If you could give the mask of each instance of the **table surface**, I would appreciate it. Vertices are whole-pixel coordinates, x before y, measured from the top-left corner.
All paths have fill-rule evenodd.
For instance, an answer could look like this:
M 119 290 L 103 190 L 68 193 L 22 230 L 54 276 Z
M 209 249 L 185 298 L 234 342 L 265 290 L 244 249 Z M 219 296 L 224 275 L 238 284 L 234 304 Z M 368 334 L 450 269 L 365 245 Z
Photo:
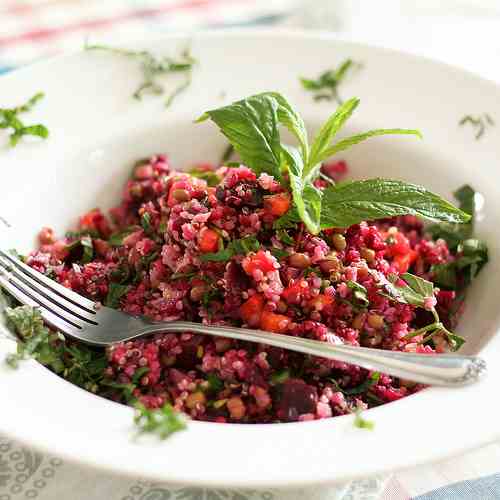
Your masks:
M 176 489 L 143 481 L 126 479 L 63 462 L 56 457 L 44 456 L 32 450 L 26 449 L 0 435 L 0 500 L 15 500 L 23 498 L 55 499 L 158 500 L 291 500 L 308 499 L 315 500 L 366 499 L 403 500 L 464 479 L 472 479 L 500 472 L 500 443 L 495 443 L 441 463 L 427 465 L 329 488 L 283 493 L 274 491 L 218 492 L 190 488 Z M 466 68 L 487 78 L 500 82 L 500 65 L 497 58 L 500 53 L 500 37 L 496 36 L 500 22 L 500 9 L 495 2 L 446 1 L 438 2 L 442 8 L 436 8 L 433 2 L 419 1 L 420 8 L 408 6 L 410 2 L 387 0 L 382 4 L 363 0 L 342 1 L 314 0 L 279 24 L 289 28 L 335 29 L 341 37 L 404 50 Z M 46 10 L 52 5 L 54 9 L 63 4 L 71 4 L 70 15 L 78 19 L 78 7 L 87 15 L 92 8 L 101 16 L 110 14 L 112 5 L 123 7 L 127 2 L 116 0 L 105 2 L 69 0 L 12 0 L 3 2 L 0 8 L 0 24 L 5 28 L 0 36 L 0 66 L 14 67 L 43 54 L 51 54 L 62 49 L 81 46 L 82 32 L 78 30 L 68 36 L 42 36 L 38 42 L 32 30 L 41 23 L 49 34 L 54 21 L 50 14 L 61 22 L 60 10 Z M 168 20 L 169 25 L 187 27 L 262 19 L 267 20 L 281 11 L 286 1 L 225 2 L 227 10 L 215 6 L 187 14 L 184 10 L 177 14 L 171 11 Z M 117 37 L 136 36 L 149 30 L 150 26 L 135 20 L 112 27 Z M 158 9 L 163 5 L 177 3 L 158 0 L 137 3 Z M 23 37 L 30 29 L 32 35 Z M 90 27 L 85 34 L 94 32 Z M 204 22 L 207 13 L 210 21 Z

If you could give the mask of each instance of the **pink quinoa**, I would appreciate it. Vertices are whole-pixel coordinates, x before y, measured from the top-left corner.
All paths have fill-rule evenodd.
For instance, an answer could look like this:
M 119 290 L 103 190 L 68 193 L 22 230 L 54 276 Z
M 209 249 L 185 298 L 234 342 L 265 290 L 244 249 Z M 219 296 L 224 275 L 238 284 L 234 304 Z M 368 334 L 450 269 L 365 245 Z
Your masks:
M 448 350 L 446 339 L 436 334 L 431 344 L 422 345 L 422 336 L 407 335 L 428 322 L 428 310 L 436 306 L 446 326 L 454 327 L 461 307 L 453 291 L 437 291 L 436 296 L 428 298 L 423 309 L 392 301 L 380 292 L 380 284 L 391 275 L 409 271 L 432 281 L 431 266 L 455 259 L 444 240 L 432 241 L 418 218 L 407 216 L 309 234 L 301 223 L 287 230 L 273 230 L 273 223 L 291 207 L 290 195 L 268 174 L 257 175 L 246 167 L 232 168 L 201 165 L 195 175 L 173 171 L 166 157 L 159 155 L 138 163 L 124 190 L 122 202 L 110 211 L 109 217 L 96 208 L 80 218 L 78 232 L 58 240 L 51 229 L 45 227 L 40 234 L 40 249 L 27 257 L 30 265 L 84 296 L 130 313 L 164 321 L 182 319 L 210 324 L 247 326 L 294 336 L 391 350 L 430 353 Z M 398 399 L 420 390 L 422 386 L 382 374 L 370 385 L 372 373 L 359 367 L 272 347 L 187 333 L 161 334 L 112 346 L 107 351 L 106 378 L 121 384 L 137 383 L 134 394 L 147 408 L 157 408 L 168 402 L 194 419 L 218 422 L 268 422 L 301 421 L 333 417 Z M 246 237 L 258 242 L 257 247 L 224 260 L 210 261 L 203 257 Z M 337 180 L 348 172 L 345 162 L 332 162 L 323 166 L 323 173 Z M 358 304 L 351 283 L 365 287 L 368 303 Z M 79 242 L 82 235 L 90 237 L 92 252 L 87 256 Z M 122 392 L 108 388 L 102 395 L 123 402 Z M 201 173 L 219 176 L 220 183 L 210 188 Z M 364 383 L 365 391 L 354 390 Z M 112 302 L 109 294 L 118 291 Z

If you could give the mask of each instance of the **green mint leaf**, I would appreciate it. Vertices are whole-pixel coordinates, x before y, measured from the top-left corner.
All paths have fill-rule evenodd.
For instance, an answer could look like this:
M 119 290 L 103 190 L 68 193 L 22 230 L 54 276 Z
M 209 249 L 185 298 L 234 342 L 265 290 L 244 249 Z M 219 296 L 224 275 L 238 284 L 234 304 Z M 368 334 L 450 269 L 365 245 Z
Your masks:
M 430 271 L 432 275 L 433 283 L 442 288 L 451 289 L 455 289 L 457 286 L 457 274 L 456 272 L 455 261 L 447 263 L 441 264 L 436 264 L 431 267 Z
M 130 288 L 129 286 L 116 283 L 110 283 L 108 293 L 104 302 L 105 306 L 113 308 L 118 308 L 121 300 L 124 295 L 127 294 Z
M 353 424 L 356 427 L 360 429 L 373 430 L 375 426 L 374 422 L 366 419 L 362 417 L 361 412 L 359 409 L 357 412 L 356 410 L 355 418 Z
M 354 281 L 348 280 L 346 285 L 352 290 L 352 294 L 354 298 L 359 306 L 365 307 L 369 305 L 369 301 L 367 297 L 367 289 L 362 285 Z
M 134 384 L 138 384 L 143 376 L 150 372 L 150 368 L 146 366 L 142 366 L 144 367 L 139 367 L 134 373 L 133 377 L 132 378 L 132 383 Z
M 331 100 L 335 99 L 339 104 L 343 103 L 338 94 L 338 87 L 345 77 L 349 69 L 355 66 L 356 63 L 350 59 L 346 59 L 335 69 L 330 69 L 324 72 L 316 79 L 300 78 L 300 81 L 304 89 L 315 92 L 314 98 L 315 100 L 324 99 Z M 322 91 L 322 94 L 317 92 Z
M 38 92 L 23 105 L 13 108 L 0 108 L 0 129 L 12 129 L 12 133 L 10 135 L 10 143 L 11 147 L 15 147 L 23 137 L 28 135 L 35 136 L 45 139 L 48 138 L 49 134 L 48 128 L 41 124 L 31 125 L 26 126 L 20 119 L 18 115 L 29 111 L 44 97 L 44 93 Z
M 201 116 L 197 121 L 203 121 L 209 118 L 218 126 L 240 156 L 243 163 L 259 175 L 264 172 L 281 180 L 281 145 L 278 127 L 278 113 L 279 103 L 270 93 L 259 94 L 220 108 L 208 111 Z
M 209 373 L 207 376 L 207 380 L 209 384 L 209 391 L 217 393 L 221 391 L 224 387 L 224 382 L 218 377 L 213 373 Z
M 453 224 L 447 223 L 433 224 L 426 229 L 435 240 L 441 238 L 445 240 L 451 250 L 456 250 L 461 241 L 471 237 L 474 229 L 474 221 L 476 209 L 475 204 L 475 191 L 470 185 L 464 185 L 453 193 L 455 198 L 459 201 L 459 208 L 463 211 L 471 216 L 470 221 L 466 224 Z
M 318 161 L 323 161 L 341 151 L 348 149 L 352 146 L 364 141 L 369 138 L 384 135 L 414 135 L 422 139 L 421 133 L 417 130 L 409 129 L 393 128 L 395 129 L 378 129 L 355 135 L 342 140 L 341 140 L 332 146 L 323 150 L 322 154 L 319 156 Z
M 185 80 L 169 94 L 165 102 L 165 107 L 169 107 L 177 96 L 187 89 L 191 83 L 192 71 L 196 61 L 187 49 L 181 53 L 178 60 L 167 57 L 158 58 L 148 51 L 136 51 L 112 47 L 98 44 L 92 45 L 85 43 L 84 50 L 91 51 L 103 51 L 137 60 L 140 64 L 143 75 L 143 81 L 134 92 L 133 97 L 139 100 L 147 93 L 158 95 L 163 94 L 165 90 L 163 86 L 159 84 L 157 80 L 159 76 L 168 74 L 181 72 L 185 74 Z
M 279 260 L 283 258 L 287 258 L 290 254 L 286 251 L 278 248 L 274 248 L 274 247 L 270 249 L 271 254 L 277 259 Z
M 375 178 L 361 181 L 345 182 L 325 189 L 323 199 L 321 218 L 321 229 L 333 227 L 348 227 L 363 221 L 403 215 L 416 215 L 432 220 L 461 223 L 468 222 L 471 216 L 458 209 L 444 199 L 420 186 L 401 181 Z
M 85 236 L 80 239 L 80 243 L 82 247 L 83 251 L 81 259 L 81 262 L 84 264 L 90 263 L 92 261 L 94 254 L 94 252 L 92 240 L 90 236 Z
M 135 403 L 136 413 L 134 417 L 134 422 L 138 429 L 139 434 L 146 433 L 156 434 L 162 441 L 174 433 L 186 428 L 186 419 L 179 413 L 167 402 L 161 409 L 150 410 L 140 403 Z
M 344 394 L 349 395 L 355 395 L 365 393 L 368 389 L 377 384 L 380 378 L 381 374 L 378 372 L 373 372 L 370 376 L 366 378 L 364 382 L 357 386 L 351 389 L 343 390 Z
M 283 153 L 284 163 L 289 173 L 289 177 L 292 194 L 295 207 L 300 218 L 311 233 L 316 234 L 320 231 L 321 203 L 323 192 L 314 186 L 310 179 L 304 177 L 304 170 L 303 159 L 299 152 L 296 148 L 283 146 Z
M 325 158 L 324 154 L 335 136 L 350 117 L 359 104 L 359 98 L 351 98 L 337 108 L 320 130 L 311 147 L 308 168 L 305 173 L 307 174 L 309 169 L 311 169 L 319 163 Z
M 130 226 L 130 227 L 112 234 L 108 240 L 108 242 L 111 246 L 116 247 L 122 246 L 125 238 L 134 232 L 138 231 L 141 228 L 138 226 Z
M 278 229 L 295 229 L 297 225 L 301 220 L 296 208 L 295 207 L 291 207 L 288 212 L 281 217 L 274 221 L 273 228 Z
M 295 136 L 299 143 L 302 157 L 304 163 L 308 162 L 309 149 L 307 131 L 302 117 L 295 111 L 287 100 L 280 94 L 275 92 L 274 92 L 268 93 L 278 102 L 277 114 L 279 123 L 283 125 Z
M 291 246 L 295 245 L 295 242 L 293 238 L 289 235 L 285 229 L 281 229 L 276 232 L 277 236 L 280 241 L 287 245 Z
M 458 351 L 466 341 L 464 338 L 456 334 L 450 332 L 446 332 L 446 336 L 449 343 L 453 351 Z
M 245 255 L 251 252 L 256 252 L 260 248 L 260 244 L 255 236 L 248 236 L 243 238 L 231 241 L 225 249 L 222 249 L 215 253 L 207 253 L 200 256 L 200 260 L 203 262 L 216 261 L 226 261 L 232 258 L 233 256 L 238 254 Z
M 424 307 L 424 302 L 426 298 L 433 297 L 434 293 L 434 288 L 432 283 L 417 276 L 407 273 L 405 273 L 400 276 L 391 276 L 391 280 L 396 293 L 395 294 L 394 298 L 398 300 L 402 299 L 407 303 L 419 307 Z M 402 285 L 396 284 L 399 279 L 403 280 L 404 284 Z M 386 289 L 390 293 L 394 291 L 391 289 Z

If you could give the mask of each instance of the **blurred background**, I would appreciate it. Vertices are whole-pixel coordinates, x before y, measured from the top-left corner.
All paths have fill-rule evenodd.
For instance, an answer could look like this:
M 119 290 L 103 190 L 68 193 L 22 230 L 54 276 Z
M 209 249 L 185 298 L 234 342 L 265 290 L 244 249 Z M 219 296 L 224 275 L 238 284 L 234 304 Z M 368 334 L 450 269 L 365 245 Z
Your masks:
M 331 31 L 342 37 L 405 50 L 429 56 L 466 67 L 490 78 L 500 80 L 498 57 L 500 53 L 500 0 L 228 0 L 0 0 L 0 71 L 5 71 L 60 52 L 80 48 L 86 38 L 118 45 L 127 39 L 176 30 L 188 31 L 234 27 L 250 27 L 263 26 L 281 28 Z

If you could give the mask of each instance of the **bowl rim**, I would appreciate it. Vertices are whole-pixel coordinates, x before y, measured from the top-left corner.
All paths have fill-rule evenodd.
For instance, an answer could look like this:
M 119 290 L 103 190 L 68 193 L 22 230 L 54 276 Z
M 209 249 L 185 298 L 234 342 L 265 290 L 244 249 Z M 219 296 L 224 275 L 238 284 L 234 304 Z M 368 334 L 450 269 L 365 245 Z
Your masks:
M 276 487 L 289 488 L 325 484 L 352 479 L 368 473 L 372 475 L 385 471 L 414 466 L 430 461 L 441 460 L 489 442 L 500 437 L 500 429 L 493 425 L 493 414 L 481 430 L 481 436 L 448 442 L 445 447 L 425 454 L 420 453 L 411 457 L 386 459 L 369 466 L 365 464 L 356 471 L 333 477 L 320 471 L 313 477 L 298 475 L 284 479 L 271 479 L 247 478 L 241 475 L 225 479 L 223 475 L 213 478 L 206 477 L 198 478 L 196 474 L 188 473 L 166 478 L 160 474 L 158 468 L 153 471 L 141 470 L 141 475 L 179 485 L 216 486 L 243 488 L 263 488 Z M 286 29 L 233 29 L 199 32 L 194 35 L 187 33 L 175 33 L 127 40 L 124 46 L 136 42 L 148 44 L 165 40 L 183 40 L 188 36 L 196 39 L 229 37 L 240 38 L 265 37 L 271 40 L 285 38 L 337 42 L 345 46 L 356 46 L 365 50 L 383 51 L 399 57 L 410 58 L 416 62 L 423 61 L 433 66 L 446 67 L 448 71 L 467 75 L 494 87 L 497 93 L 500 89 L 500 85 L 456 66 L 402 51 L 371 44 L 354 42 L 349 38 L 323 32 L 310 32 Z M 456 397 L 458 392 L 475 399 L 482 395 L 486 396 L 500 373 L 500 367 L 494 367 L 494 354 L 500 353 L 500 338 L 496 336 L 479 352 L 489 362 L 490 374 L 476 386 L 477 393 L 472 392 L 470 387 L 454 390 L 452 395 L 448 389 L 432 388 L 390 404 L 369 411 L 378 424 L 388 416 L 388 411 L 394 415 L 402 404 L 417 408 L 422 405 L 421 401 L 433 399 L 439 394 L 453 406 L 457 404 Z M 68 443 L 62 450 L 45 441 L 37 430 L 16 427 L 13 420 L 4 425 L 4 418 L 0 416 L 0 430 L 21 443 L 47 453 L 54 453 L 69 461 L 132 477 L 138 473 L 129 466 L 125 467 L 108 461 L 90 452 L 84 453 Z M 324 428 L 332 427 L 330 420 L 334 420 L 344 431 L 352 426 L 352 416 L 343 416 L 319 421 L 282 424 L 236 424 L 227 427 L 233 428 L 237 427 L 254 437 L 257 433 L 270 434 L 271 429 L 277 426 L 282 429 L 310 431 L 311 435 L 324 436 Z M 80 52 L 76 51 L 54 57 L 14 71 L 0 77 L 0 82 L 14 81 L 33 72 L 72 58 Z M 119 408 L 118 413 L 131 415 L 131 409 L 79 390 L 88 397 L 98 399 L 102 405 L 112 405 Z M 203 429 L 212 428 L 215 424 L 203 422 L 193 422 L 189 424 L 201 435 Z M 28 361 L 28 372 L 37 373 L 42 368 L 36 362 Z M 44 377 L 55 377 L 55 383 L 68 384 L 44 368 Z M 373 441 L 373 436 L 368 436 L 369 441 Z M 281 440 L 288 438 L 280 435 Z M 276 434 L 284 434 L 283 430 Z M 0 368 L 0 375 L 4 374 Z

